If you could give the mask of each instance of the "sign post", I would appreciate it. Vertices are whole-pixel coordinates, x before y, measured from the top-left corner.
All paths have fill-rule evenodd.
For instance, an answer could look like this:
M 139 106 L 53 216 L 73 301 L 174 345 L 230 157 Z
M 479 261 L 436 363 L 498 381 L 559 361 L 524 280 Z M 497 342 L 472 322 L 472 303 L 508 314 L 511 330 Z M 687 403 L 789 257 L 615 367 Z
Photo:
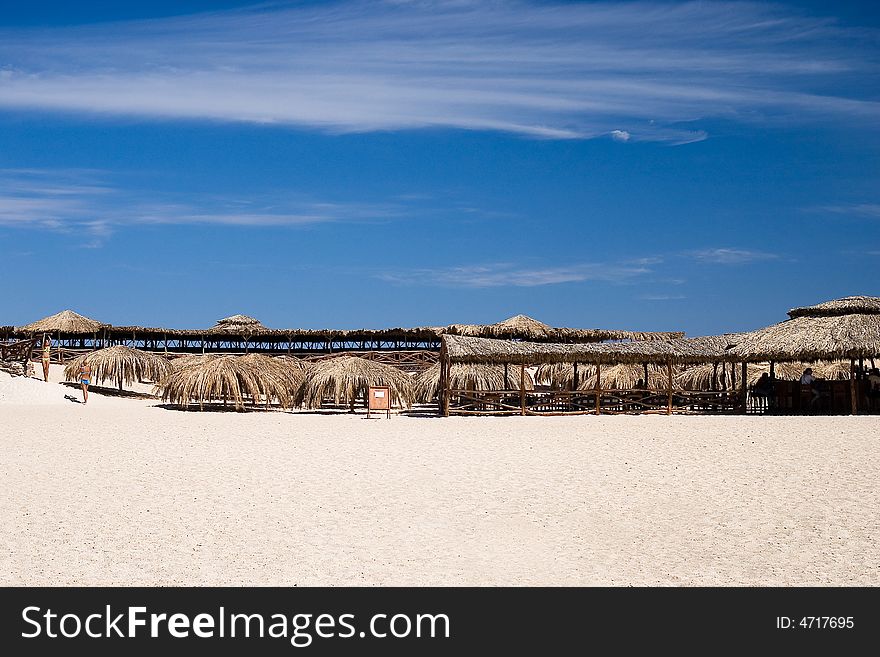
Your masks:
M 368 406 L 368 419 L 371 411 L 386 411 L 386 418 L 390 418 L 390 388 L 386 386 L 370 386 L 368 390 L 369 401 Z

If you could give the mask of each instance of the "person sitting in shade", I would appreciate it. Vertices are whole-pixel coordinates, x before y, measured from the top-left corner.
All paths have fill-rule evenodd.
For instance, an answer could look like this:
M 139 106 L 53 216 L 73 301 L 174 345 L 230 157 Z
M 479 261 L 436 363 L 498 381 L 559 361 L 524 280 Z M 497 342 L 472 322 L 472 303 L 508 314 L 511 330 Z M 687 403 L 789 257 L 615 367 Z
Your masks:
M 769 377 L 769 374 L 765 372 L 754 385 L 753 389 L 753 393 L 759 402 L 759 407 L 765 407 L 769 406 L 769 400 L 772 395 L 774 390 L 772 381 Z
M 813 374 L 812 368 L 809 367 L 804 370 L 804 372 L 800 378 L 801 385 L 809 386 L 812 392 L 812 397 L 810 402 L 811 408 L 817 401 L 822 396 L 816 384 L 818 380 Z
M 871 407 L 872 409 L 880 398 L 880 370 L 875 367 L 871 369 L 867 378 L 868 384 L 868 395 Z

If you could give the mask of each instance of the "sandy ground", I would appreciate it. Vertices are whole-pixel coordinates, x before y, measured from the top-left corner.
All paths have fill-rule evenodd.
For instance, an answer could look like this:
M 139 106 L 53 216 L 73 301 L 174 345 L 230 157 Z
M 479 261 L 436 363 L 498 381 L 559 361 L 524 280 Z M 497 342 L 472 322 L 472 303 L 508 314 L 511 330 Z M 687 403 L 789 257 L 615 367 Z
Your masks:
M 68 387 L 0 376 L 0 446 L 2 454 L 0 585 L 880 585 L 880 417 L 685 417 L 681 416 L 453 418 L 405 417 L 367 420 L 364 415 L 266 412 L 245 414 L 182 412 L 157 407 L 156 402 L 91 395 L 88 406 L 64 398 L 80 395 Z

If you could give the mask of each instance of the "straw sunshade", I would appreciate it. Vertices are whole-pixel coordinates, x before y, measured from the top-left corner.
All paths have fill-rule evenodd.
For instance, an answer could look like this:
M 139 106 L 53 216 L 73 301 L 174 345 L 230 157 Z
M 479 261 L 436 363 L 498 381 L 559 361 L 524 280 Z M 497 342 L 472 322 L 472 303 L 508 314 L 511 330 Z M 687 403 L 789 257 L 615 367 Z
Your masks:
M 298 359 L 291 357 L 272 357 L 262 354 L 253 353 L 238 357 L 242 362 L 260 369 L 267 376 L 274 377 L 278 383 L 287 387 L 292 398 L 303 384 L 305 377 L 305 367 Z
M 600 367 L 598 385 L 603 389 L 620 389 L 625 390 L 634 389 L 639 380 L 644 380 L 644 366 L 637 363 L 620 363 L 615 365 Z M 646 386 L 653 389 L 664 388 L 668 387 L 668 373 L 665 367 L 654 365 L 648 365 L 649 378 Z M 593 370 L 590 376 L 584 378 L 579 384 L 578 389 L 583 390 L 595 389 L 597 381 L 595 370 Z
M 102 382 L 109 379 L 117 382 L 119 390 L 123 390 L 123 383 L 128 384 L 142 380 L 159 381 L 172 371 L 172 367 L 168 360 L 160 356 L 121 345 L 117 345 L 79 356 L 65 366 L 64 375 L 67 380 L 77 380 L 81 366 L 86 362 L 91 368 L 93 380 Z
M 747 360 L 799 361 L 832 360 L 880 356 L 880 297 L 847 297 L 808 307 L 792 309 L 789 313 L 791 319 L 744 335 L 730 351 L 732 355 Z
M 214 327 L 208 330 L 209 333 L 224 333 L 243 334 L 267 331 L 269 330 L 258 320 L 252 317 L 240 314 L 237 314 L 218 320 Z
M 205 403 L 221 401 L 225 404 L 230 401 L 237 410 L 244 410 L 247 398 L 256 405 L 265 399 L 267 404 L 272 400 L 276 400 L 283 406 L 289 406 L 291 399 L 290 384 L 279 371 L 267 366 L 262 360 L 243 356 L 221 355 L 186 356 L 175 362 L 172 372 L 157 385 L 162 394 L 163 401 L 184 406 L 197 402 L 202 410 Z
M 518 389 L 520 385 L 520 368 L 511 366 L 508 370 L 506 382 L 504 367 L 497 365 L 471 364 L 454 364 L 450 366 L 449 377 L 449 388 L 458 390 L 499 391 L 503 390 Z M 441 368 L 440 363 L 436 363 L 415 376 L 413 382 L 415 395 L 418 400 L 427 403 L 436 397 L 440 388 L 440 376 Z M 531 375 L 526 370 L 525 375 L 525 389 L 534 390 L 534 382 Z
M 108 325 L 81 315 L 71 310 L 65 310 L 56 314 L 18 328 L 19 332 L 46 333 L 54 333 L 59 332 L 69 334 L 78 333 L 82 334 L 91 333 L 96 333 Z
M 574 382 L 574 367 L 573 363 L 543 363 L 537 369 L 535 375 L 535 381 L 541 384 L 550 385 L 552 389 L 563 390 L 571 390 Z M 579 364 L 578 369 L 578 385 L 587 377 L 594 373 L 594 368 L 584 364 Z
M 319 361 L 314 364 L 308 373 L 295 399 L 296 405 L 308 408 L 320 408 L 324 398 L 332 398 L 337 405 L 344 403 L 350 405 L 353 412 L 356 400 L 366 397 L 368 386 L 388 386 L 390 390 L 391 402 L 409 408 L 415 400 L 411 378 L 405 373 L 395 367 L 353 356 L 347 356 Z
M 528 365 L 546 363 L 597 363 L 604 364 L 635 363 L 664 364 L 668 362 L 680 364 L 735 360 L 726 349 L 740 337 L 737 333 L 728 335 L 633 342 L 607 343 L 584 343 L 580 344 L 519 342 L 451 335 L 444 335 L 442 339 L 448 358 L 453 362 L 511 363 Z
M 725 364 L 704 363 L 688 367 L 674 376 L 674 383 L 678 389 L 687 390 L 711 390 L 714 377 L 718 390 L 730 390 L 741 385 L 741 370 L 737 364 Z M 763 368 L 757 364 L 749 364 L 747 368 L 747 384 L 754 384 L 765 370 L 769 372 L 769 366 Z

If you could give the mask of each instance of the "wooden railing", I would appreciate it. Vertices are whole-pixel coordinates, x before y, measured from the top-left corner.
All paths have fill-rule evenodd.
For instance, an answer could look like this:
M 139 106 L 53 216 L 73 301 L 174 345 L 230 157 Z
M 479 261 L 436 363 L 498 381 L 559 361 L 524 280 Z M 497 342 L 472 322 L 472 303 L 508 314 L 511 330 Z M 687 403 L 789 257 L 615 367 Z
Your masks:
M 459 415 L 552 415 L 654 413 L 733 413 L 742 411 L 742 397 L 738 391 L 697 391 L 673 390 L 671 397 L 668 390 L 636 390 L 601 389 L 585 391 L 569 391 L 515 390 L 493 391 L 450 390 L 449 413 Z
M 28 339 L 12 342 L 0 343 L 0 360 L 8 361 L 25 362 L 30 360 L 35 344 L 35 339 Z

